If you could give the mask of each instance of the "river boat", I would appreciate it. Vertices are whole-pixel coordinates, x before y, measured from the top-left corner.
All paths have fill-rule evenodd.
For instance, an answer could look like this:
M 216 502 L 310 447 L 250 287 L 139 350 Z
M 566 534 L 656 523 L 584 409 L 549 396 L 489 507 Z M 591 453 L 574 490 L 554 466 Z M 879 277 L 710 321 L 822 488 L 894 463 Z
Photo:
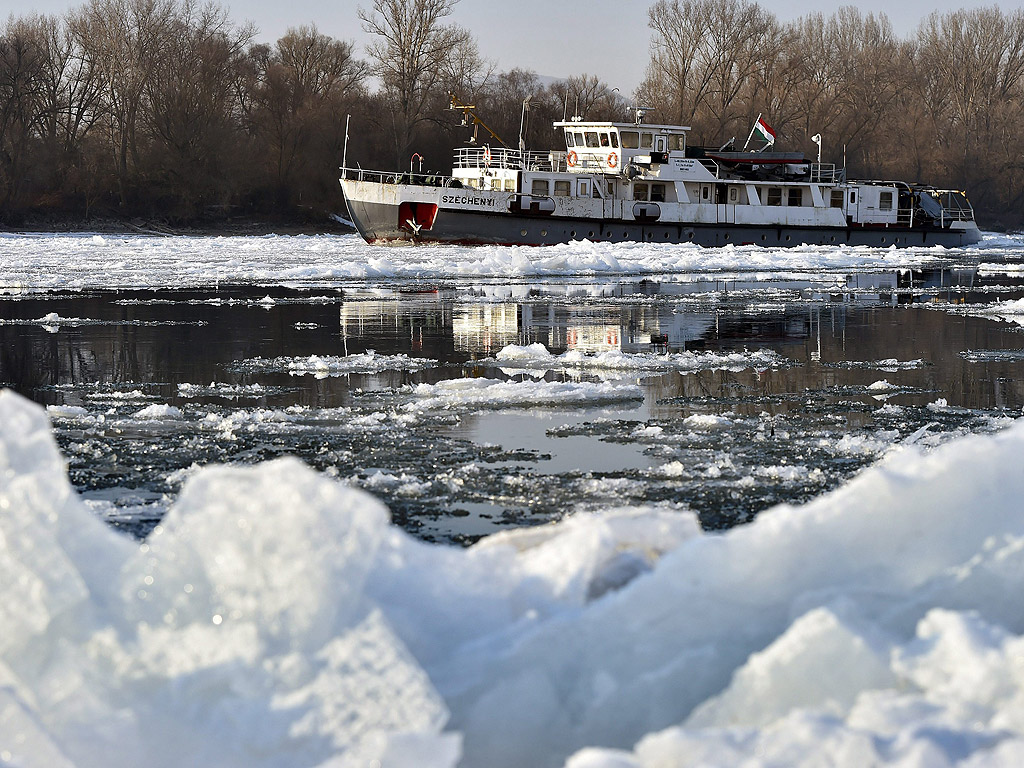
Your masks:
M 549 245 L 574 241 L 692 243 L 704 246 L 748 245 L 794 247 L 803 244 L 897 247 L 966 246 L 982 239 L 970 204 L 964 192 L 899 181 L 847 179 L 845 170 L 819 160 L 811 161 L 801 152 L 774 152 L 774 135 L 760 130 L 772 142 L 754 151 L 688 145 L 689 126 L 646 124 L 639 109 L 633 122 L 566 120 L 553 124 L 563 135 L 566 147 L 542 153 L 477 142 L 456 149 L 451 174 L 424 172 L 411 161 L 409 173 L 342 167 L 340 180 L 350 216 L 360 234 L 369 244 L 421 243 Z

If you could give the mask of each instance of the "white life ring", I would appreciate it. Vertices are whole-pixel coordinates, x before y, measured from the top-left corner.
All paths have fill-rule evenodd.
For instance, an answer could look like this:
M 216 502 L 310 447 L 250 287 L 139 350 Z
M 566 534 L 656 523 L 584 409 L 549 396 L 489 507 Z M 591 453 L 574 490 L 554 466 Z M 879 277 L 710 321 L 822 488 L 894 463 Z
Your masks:
M 567 163 L 569 167 L 574 167 L 577 163 L 578 159 L 577 154 L 573 151 L 569 151 L 567 155 Z
M 616 167 L 618 160 L 617 155 L 614 151 L 608 155 L 607 161 L 607 165 L 611 168 Z

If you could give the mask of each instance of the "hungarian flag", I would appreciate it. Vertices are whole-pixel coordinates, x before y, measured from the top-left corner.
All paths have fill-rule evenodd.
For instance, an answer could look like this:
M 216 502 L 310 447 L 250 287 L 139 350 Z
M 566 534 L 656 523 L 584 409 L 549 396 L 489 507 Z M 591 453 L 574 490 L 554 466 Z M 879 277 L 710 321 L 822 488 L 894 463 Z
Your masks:
M 775 141 L 776 135 L 773 129 L 772 129 L 760 116 L 755 124 L 754 129 L 767 143 L 767 145 L 773 145 Z

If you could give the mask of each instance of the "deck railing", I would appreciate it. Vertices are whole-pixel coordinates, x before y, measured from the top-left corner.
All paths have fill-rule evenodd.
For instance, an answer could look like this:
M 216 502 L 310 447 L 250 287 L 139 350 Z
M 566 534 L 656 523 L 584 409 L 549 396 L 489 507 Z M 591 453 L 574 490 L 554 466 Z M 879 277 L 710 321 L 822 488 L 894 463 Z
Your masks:
M 955 190 L 936 190 L 934 194 L 943 209 L 944 218 L 956 221 L 973 221 L 975 217 L 972 207 L 966 197 L 962 192 Z
M 462 182 L 450 176 L 428 171 L 424 173 L 412 173 L 340 167 L 341 179 L 348 179 L 388 184 L 410 184 L 439 187 L 462 186 Z
M 845 181 L 845 169 L 837 169 L 836 165 L 832 163 L 810 163 L 810 182 L 817 183 L 833 184 Z
M 454 153 L 454 168 L 483 168 L 516 170 L 549 171 L 554 170 L 551 153 L 515 150 L 502 147 L 490 147 L 473 146 L 457 148 Z

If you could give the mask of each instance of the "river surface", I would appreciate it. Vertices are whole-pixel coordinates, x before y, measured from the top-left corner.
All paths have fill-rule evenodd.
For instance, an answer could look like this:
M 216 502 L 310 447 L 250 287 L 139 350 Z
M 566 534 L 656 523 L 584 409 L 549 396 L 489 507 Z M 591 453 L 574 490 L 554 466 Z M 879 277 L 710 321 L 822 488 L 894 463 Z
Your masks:
M 194 468 L 214 462 L 252 463 L 287 454 L 383 498 L 397 523 L 424 539 L 467 543 L 505 527 L 541 524 L 579 511 L 645 504 L 694 509 L 707 530 L 733 526 L 782 501 L 798 503 L 829 490 L 906 443 L 929 447 L 965 433 L 997 431 L 1022 414 L 1024 399 L 1024 311 L 1013 305 L 1024 293 L 1017 251 L 999 253 L 1000 268 L 964 257 L 932 267 L 867 270 L 820 269 L 788 274 L 622 276 L 338 279 L 314 286 L 217 284 L 204 286 L 0 293 L 0 383 L 47 406 L 73 482 L 99 515 L 138 537 L 159 521 Z

